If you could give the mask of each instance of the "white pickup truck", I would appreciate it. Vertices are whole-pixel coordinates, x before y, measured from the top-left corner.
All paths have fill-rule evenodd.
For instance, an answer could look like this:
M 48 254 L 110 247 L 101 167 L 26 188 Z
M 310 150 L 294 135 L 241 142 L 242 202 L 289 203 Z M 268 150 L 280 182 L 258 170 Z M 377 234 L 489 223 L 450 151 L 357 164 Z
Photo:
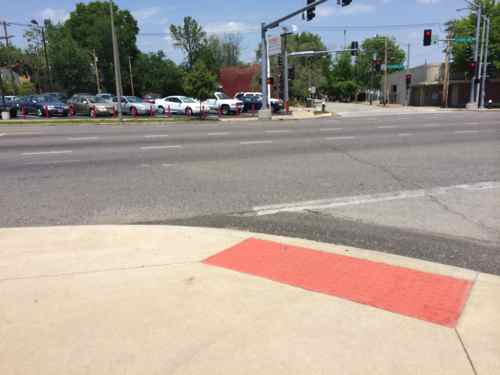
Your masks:
M 220 111 L 222 114 L 227 115 L 231 113 L 239 112 L 243 112 L 244 103 L 240 100 L 231 98 L 222 92 L 215 92 L 213 96 L 201 104 L 210 110 Z

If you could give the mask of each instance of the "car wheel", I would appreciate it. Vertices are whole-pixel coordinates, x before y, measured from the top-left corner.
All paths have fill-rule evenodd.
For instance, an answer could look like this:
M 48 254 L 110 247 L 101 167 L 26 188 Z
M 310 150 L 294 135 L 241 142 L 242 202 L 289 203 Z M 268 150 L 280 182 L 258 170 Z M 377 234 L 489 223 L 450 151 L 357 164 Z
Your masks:
M 136 108 L 134 107 L 133 106 L 130 110 L 131 115 L 135 117 L 138 115 L 138 112 Z
M 36 115 L 39 117 L 43 117 L 44 115 L 44 114 L 41 108 L 38 108 L 36 111 Z
M 165 112 L 166 112 L 164 107 L 162 106 L 160 106 L 159 105 L 158 110 L 160 114 L 165 114 Z
M 230 113 L 230 107 L 228 105 L 224 105 L 221 107 L 221 111 L 223 115 L 229 115 Z
M 193 116 L 192 115 L 192 109 L 188 107 L 185 109 L 185 115 L 189 117 Z

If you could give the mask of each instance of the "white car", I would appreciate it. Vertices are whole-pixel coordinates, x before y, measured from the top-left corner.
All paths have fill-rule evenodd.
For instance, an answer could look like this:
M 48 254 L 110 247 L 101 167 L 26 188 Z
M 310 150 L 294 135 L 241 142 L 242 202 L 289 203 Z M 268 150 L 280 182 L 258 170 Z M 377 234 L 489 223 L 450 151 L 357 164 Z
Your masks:
M 206 107 L 210 110 L 220 111 L 222 114 L 226 115 L 232 113 L 238 112 L 242 112 L 244 107 L 244 103 L 240 100 L 231 98 L 222 92 L 215 92 L 213 96 L 201 104 Z
M 200 113 L 202 105 L 201 103 L 193 98 L 184 96 L 171 96 L 163 98 L 154 100 L 159 112 L 163 114 L 167 113 L 170 109 L 170 113 L 183 114 L 187 116 Z
M 124 114 L 129 114 L 133 116 L 142 115 L 147 115 L 152 112 L 154 113 L 158 112 L 158 107 L 154 104 L 145 102 L 141 98 L 134 96 L 121 96 L 121 109 Z M 113 97 L 113 102 L 117 103 L 117 97 Z

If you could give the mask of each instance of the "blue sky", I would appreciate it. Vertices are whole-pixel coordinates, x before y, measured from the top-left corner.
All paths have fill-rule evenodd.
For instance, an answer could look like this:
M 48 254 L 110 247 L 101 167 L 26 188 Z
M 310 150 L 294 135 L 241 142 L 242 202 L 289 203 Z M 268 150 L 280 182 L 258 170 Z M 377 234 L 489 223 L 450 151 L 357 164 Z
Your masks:
M 305 22 L 299 16 L 291 20 L 286 25 L 296 25 L 299 31 L 309 31 L 319 33 L 329 49 L 338 49 L 344 45 L 344 25 L 346 29 L 346 41 L 359 40 L 378 34 L 395 36 L 402 47 L 407 48 L 407 44 L 411 43 L 411 66 L 417 65 L 427 62 L 441 62 L 443 58 L 441 46 L 422 47 L 422 37 L 424 26 L 401 28 L 390 27 L 380 28 L 366 28 L 366 26 L 438 23 L 431 26 L 435 33 L 444 37 L 444 27 L 440 24 L 464 14 L 455 10 L 465 6 L 465 0 L 353 0 L 349 7 L 341 8 L 336 5 L 336 0 L 331 0 L 317 9 L 317 18 L 311 22 Z M 129 9 L 139 22 L 141 33 L 138 39 L 139 48 L 144 51 L 164 50 L 169 57 L 178 62 L 182 61 L 182 53 L 174 48 L 168 36 L 168 28 L 171 23 L 180 24 L 184 16 L 193 16 L 210 33 L 238 32 L 242 35 L 243 60 L 252 61 L 259 36 L 258 28 L 261 22 L 267 22 L 305 5 L 306 0 L 276 0 L 272 1 L 256 0 L 169 0 L 114 0 L 119 7 Z M 40 20 L 48 17 L 54 21 L 64 20 L 79 1 L 67 0 L 0 0 L 1 20 L 24 23 L 34 18 Z M 9 33 L 16 35 L 12 42 L 22 46 L 22 29 L 12 26 Z M 164 35 L 143 35 L 149 33 L 167 33 Z

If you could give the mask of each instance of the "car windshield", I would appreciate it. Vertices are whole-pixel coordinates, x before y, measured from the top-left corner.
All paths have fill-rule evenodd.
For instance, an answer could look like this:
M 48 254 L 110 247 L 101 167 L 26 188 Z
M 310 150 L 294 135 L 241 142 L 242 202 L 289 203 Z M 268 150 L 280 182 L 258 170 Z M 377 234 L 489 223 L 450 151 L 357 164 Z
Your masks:
M 140 98 L 135 96 L 127 96 L 124 98 L 126 98 L 128 102 L 135 103 L 142 103 L 143 101 L 144 100 Z
M 182 102 L 187 103 L 196 103 L 196 100 L 194 98 L 188 97 L 182 97 L 180 98 Z
M 219 99 L 229 99 L 231 98 L 224 93 L 216 93 L 216 97 Z
M 90 97 L 89 100 L 91 103 L 105 103 L 108 101 L 104 98 L 100 97 Z

